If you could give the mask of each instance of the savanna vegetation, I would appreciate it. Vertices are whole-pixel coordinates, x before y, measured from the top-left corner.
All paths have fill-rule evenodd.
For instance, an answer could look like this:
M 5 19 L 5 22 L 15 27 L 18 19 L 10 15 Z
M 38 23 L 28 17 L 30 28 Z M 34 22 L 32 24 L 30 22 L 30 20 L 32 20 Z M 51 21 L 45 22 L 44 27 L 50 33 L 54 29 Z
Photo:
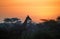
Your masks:
M 32 20 L 28 15 L 23 23 L 22 23 L 21 19 L 15 18 L 5 18 L 3 21 L 5 22 L 1 23 L 0 24 L 0 39 L 60 39 L 60 16 L 55 19 L 57 20 L 50 19 L 52 20 L 40 19 L 44 21 L 45 22 L 40 23 L 36 23 L 32 21 Z

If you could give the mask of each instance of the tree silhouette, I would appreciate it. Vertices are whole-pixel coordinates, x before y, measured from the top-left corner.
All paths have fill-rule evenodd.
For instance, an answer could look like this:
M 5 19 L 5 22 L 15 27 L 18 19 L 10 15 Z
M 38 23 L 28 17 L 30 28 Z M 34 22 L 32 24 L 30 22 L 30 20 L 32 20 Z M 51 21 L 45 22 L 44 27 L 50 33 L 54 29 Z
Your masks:
M 19 21 L 19 19 L 17 18 L 5 18 L 4 21 L 6 23 L 15 23 Z
M 60 20 L 60 16 L 59 17 L 58 15 L 57 20 Z
M 57 19 L 58 24 L 60 24 L 60 16 L 58 16 Z
M 11 18 L 13 22 L 15 21 L 19 21 L 21 19 L 15 18 Z
M 11 19 L 9 18 L 5 18 L 4 21 L 6 23 L 10 23 Z
M 49 21 L 46 19 L 39 19 L 43 21 Z

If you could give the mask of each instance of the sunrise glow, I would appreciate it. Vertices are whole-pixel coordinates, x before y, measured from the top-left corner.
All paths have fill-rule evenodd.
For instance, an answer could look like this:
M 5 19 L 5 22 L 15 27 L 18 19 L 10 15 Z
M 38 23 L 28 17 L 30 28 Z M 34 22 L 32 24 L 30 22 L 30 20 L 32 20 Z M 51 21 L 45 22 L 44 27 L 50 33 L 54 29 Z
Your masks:
M 14 17 L 21 18 L 23 21 L 28 14 L 34 21 L 39 22 L 41 18 L 42 20 L 43 18 L 46 19 L 54 19 L 58 16 L 60 16 L 60 0 L 0 0 L 0 19 L 8 17 Z

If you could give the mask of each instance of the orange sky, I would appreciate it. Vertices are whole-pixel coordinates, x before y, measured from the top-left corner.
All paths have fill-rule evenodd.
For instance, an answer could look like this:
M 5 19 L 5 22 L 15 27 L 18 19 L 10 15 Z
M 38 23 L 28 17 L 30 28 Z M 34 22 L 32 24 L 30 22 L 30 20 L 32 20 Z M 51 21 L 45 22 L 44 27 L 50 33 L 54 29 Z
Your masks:
M 31 15 L 29 16 L 35 21 L 41 21 L 38 19 L 44 19 L 42 18 L 47 19 L 53 19 L 60 15 L 60 0 L 0 0 L 0 19 L 8 17 L 17 17 L 22 19 L 23 21 L 27 15 Z

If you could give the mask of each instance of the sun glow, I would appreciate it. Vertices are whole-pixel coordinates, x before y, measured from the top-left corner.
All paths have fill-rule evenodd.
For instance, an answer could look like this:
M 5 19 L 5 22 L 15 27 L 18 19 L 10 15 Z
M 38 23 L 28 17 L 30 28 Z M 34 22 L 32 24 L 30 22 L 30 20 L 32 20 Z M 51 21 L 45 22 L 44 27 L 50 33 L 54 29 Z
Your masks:
M 60 16 L 60 0 L 0 0 L 0 14 L 1 18 L 12 17 L 16 17 L 24 19 L 26 16 L 26 15 L 30 15 L 31 18 L 35 21 L 41 21 L 39 19 L 45 18 L 46 19 L 50 19 L 48 18 L 53 19 L 54 19 L 58 16 Z

